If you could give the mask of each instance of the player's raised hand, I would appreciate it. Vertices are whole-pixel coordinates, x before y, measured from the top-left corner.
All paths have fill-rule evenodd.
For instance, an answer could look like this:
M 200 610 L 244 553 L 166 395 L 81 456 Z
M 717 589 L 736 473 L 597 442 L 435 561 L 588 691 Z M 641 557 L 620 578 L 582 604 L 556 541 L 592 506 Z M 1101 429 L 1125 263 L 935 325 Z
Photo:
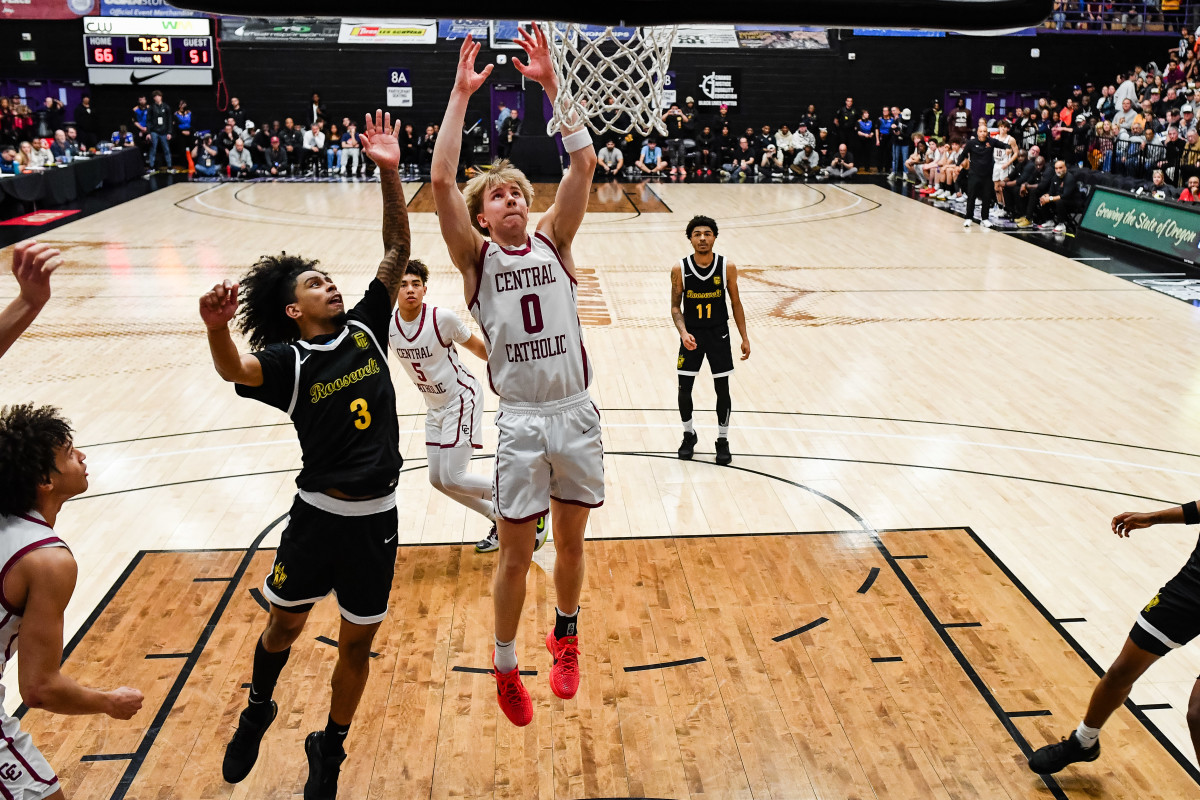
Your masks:
M 472 36 L 468 34 L 461 47 L 453 92 L 472 95 L 486 80 L 493 70 L 493 64 L 486 65 L 481 72 L 475 72 L 475 59 L 481 47 L 480 43 L 475 43 Z
M 696 349 L 697 345 L 695 338 L 692 334 L 686 332 L 682 333 L 680 338 L 684 348 L 690 351 Z
M 532 27 L 532 33 L 522 28 L 518 28 L 518 37 L 514 40 L 526 53 L 528 58 L 525 64 L 515 57 L 512 60 L 514 67 L 526 77 L 535 81 L 544 86 L 549 82 L 555 82 L 556 78 L 550 56 L 548 43 L 545 34 L 541 25 L 534 23 Z
M 142 707 L 144 698 L 142 692 L 136 689 L 128 687 L 121 687 L 107 693 L 112 707 L 107 711 L 108 715 L 116 719 L 126 720 L 132 718 Z
M 751 348 L 748 340 L 743 339 L 741 343 L 741 355 L 740 360 L 747 360 L 750 356 Z
M 1111 526 L 1113 531 L 1118 537 L 1127 538 L 1132 530 L 1147 528 L 1154 524 L 1150 520 L 1148 514 L 1131 512 L 1123 512 L 1112 519 Z
M 38 309 L 44 306 L 51 297 L 50 276 L 63 262 L 59 250 L 43 243 L 29 241 L 16 246 L 13 251 L 12 271 L 18 283 L 20 295 L 26 302 Z
M 207 328 L 213 329 L 227 326 L 234 317 L 238 306 L 238 283 L 227 280 L 217 285 L 200 297 L 199 305 L 201 317 Z
M 363 151 L 381 169 L 397 169 L 401 158 L 399 139 L 401 122 L 398 118 L 393 126 L 389 112 L 385 113 L 377 109 L 373 119 L 370 113 L 366 114 L 364 129 L 359 135 Z

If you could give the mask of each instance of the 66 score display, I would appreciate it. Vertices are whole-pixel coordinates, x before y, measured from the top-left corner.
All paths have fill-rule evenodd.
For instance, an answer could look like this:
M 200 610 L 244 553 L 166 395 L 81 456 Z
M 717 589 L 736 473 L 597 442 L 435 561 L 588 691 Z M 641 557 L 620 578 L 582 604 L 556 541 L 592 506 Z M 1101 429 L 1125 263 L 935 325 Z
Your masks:
M 118 66 L 140 66 L 144 67 L 163 66 L 182 68 L 213 69 L 212 36 L 158 36 L 144 35 L 117 36 L 87 35 L 85 39 L 85 56 L 87 65 L 93 67 Z

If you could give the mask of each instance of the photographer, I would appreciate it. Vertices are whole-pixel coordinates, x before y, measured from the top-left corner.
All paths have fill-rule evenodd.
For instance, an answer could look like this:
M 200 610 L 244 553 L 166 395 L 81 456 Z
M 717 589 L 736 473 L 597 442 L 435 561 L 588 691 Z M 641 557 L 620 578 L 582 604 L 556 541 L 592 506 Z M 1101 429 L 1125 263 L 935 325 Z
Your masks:
M 219 151 L 213 140 L 213 136 L 209 133 L 205 133 L 201 141 L 196 144 L 192 151 L 192 155 L 196 174 L 207 177 L 216 177 L 219 167 Z

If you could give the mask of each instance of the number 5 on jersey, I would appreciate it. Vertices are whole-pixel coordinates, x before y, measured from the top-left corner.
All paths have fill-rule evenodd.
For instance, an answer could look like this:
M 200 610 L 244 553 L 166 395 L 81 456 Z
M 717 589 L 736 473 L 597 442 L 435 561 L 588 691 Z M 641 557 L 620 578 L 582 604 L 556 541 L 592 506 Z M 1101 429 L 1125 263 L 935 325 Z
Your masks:
M 368 405 L 365 399 L 359 398 L 351 402 L 349 409 L 359 417 L 353 421 L 356 429 L 365 430 L 371 425 L 371 416 L 368 410 Z

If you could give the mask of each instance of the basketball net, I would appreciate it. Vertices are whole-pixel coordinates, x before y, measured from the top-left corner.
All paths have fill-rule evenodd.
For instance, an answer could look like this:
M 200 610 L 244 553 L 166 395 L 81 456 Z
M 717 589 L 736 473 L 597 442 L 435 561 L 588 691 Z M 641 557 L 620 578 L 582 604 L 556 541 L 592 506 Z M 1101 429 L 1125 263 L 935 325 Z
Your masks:
M 545 26 L 559 89 L 547 130 L 551 136 L 565 127 L 577 127 L 581 122 L 598 134 L 609 131 L 627 134 L 634 132 L 646 136 L 654 129 L 666 134 L 666 127 L 661 118 L 666 77 L 677 26 L 657 26 L 598 30 L 598 26 L 584 26 L 574 23 L 548 22 Z

